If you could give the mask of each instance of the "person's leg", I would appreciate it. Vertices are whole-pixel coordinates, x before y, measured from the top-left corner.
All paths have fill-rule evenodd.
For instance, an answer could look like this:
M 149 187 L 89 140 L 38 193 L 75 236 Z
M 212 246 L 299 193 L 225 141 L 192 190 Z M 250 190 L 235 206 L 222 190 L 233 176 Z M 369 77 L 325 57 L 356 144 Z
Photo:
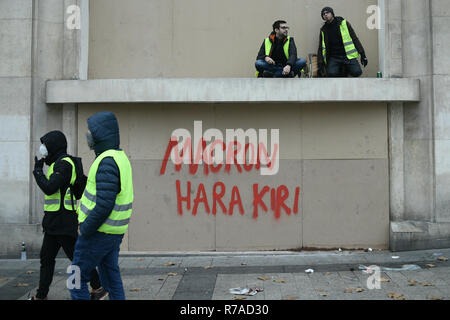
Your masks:
M 327 66 L 327 77 L 342 77 L 341 68 L 341 67 L 343 63 L 343 59 L 342 59 L 338 57 L 330 57 Z
M 110 244 L 109 252 L 105 256 L 99 266 L 99 270 L 100 278 L 105 287 L 108 291 L 111 300 L 125 300 L 125 295 L 122 282 L 118 260 L 119 255 L 120 247 L 123 237 L 123 235 L 104 235 L 105 240 Z M 107 283 L 108 287 L 107 286 L 103 283 Z
M 49 235 L 46 233 L 44 233 L 44 237 L 40 253 L 40 276 L 39 285 L 36 296 L 39 299 L 45 299 L 49 291 L 49 288 L 52 282 L 54 272 L 55 264 L 55 259 L 58 253 L 60 246 L 55 236 Z
M 72 261 L 73 261 L 73 257 L 77 238 L 72 237 L 68 236 L 60 236 L 59 239 L 60 239 L 60 243 L 67 257 Z M 91 273 L 91 277 L 90 284 L 91 288 L 95 290 L 99 289 L 101 286 L 100 280 L 96 268 L 94 268 Z
M 362 75 L 362 70 L 360 65 L 357 59 L 356 58 L 350 60 L 346 59 L 345 65 L 348 75 L 352 76 L 353 77 L 358 77 Z
M 295 64 L 292 69 L 291 71 L 294 73 L 294 77 L 298 75 L 300 78 L 301 74 L 300 73 L 302 69 L 306 66 L 306 60 L 302 58 L 300 58 L 296 60 Z
M 282 75 L 282 67 L 280 66 L 268 64 L 266 61 L 262 60 L 256 60 L 255 65 L 256 70 L 262 74 L 266 71 L 270 72 L 275 75 L 273 76 L 275 77 L 281 77 Z
M 101 260 L 104 256 L 99 251 L 95 249 L 97 245 L 95 235 L 87 239 L 86 240 L 83 236 L 79 236 L 76 243 L 72 265 L 78 267 L 80 271 L 80 288 L 76 288 L 70 289 L 70 293 L 73 300 L 90 300 L 90 295 L 87 284 L 91 279 L 91 274 L 95 267 L 99 265 Z

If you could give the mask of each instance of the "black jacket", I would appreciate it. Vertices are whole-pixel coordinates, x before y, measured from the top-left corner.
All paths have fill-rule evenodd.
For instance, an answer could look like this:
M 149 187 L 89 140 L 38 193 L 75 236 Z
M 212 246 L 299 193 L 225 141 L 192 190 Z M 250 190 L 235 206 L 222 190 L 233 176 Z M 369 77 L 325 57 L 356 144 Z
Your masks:
M 281 55 L 281 61 L 278 61 L 274 59 L 276 63 L 277 64 L 285 66 L 286 65 L 294 66 L 297 59 L 297 50 L 295 42 L 293 37 L 290 37 L 289 47 L 288 49 L 289 57 L 290 58 L 286 59 L 285 54 Z M 267 55 L 266 56 L 265 49 L 265 40 L 264 40 L 261 46 L 257 56 L 256 60 L 264 60 Z M 275 40 L 275 32 L 272 32 L 269 36 L 270 41 L 271 40 L 272 44 L 271 53 L 270 51 L 269 58 L 270 56 L 273 60 L 273 53 L 275 48 L 274 44 Z M 287 40 L 287 38 L 284 38 L 282 47 Z
M 80 232 L 83 237 L 88 237 L 94 234 L 109 216 L 114 207 L 117 195 L 120 191 L 120 174 L 118 166 L 112 157 L 106 157 L 100 163 L 96 175 L 96 204 L 80 227 Z M 87 119 L 88 127 L 92 134 L 95 143 L 94 148 L 96 156 L 98 156 L 105 151 L 112 149 L 119 150 L 120 142 L 119 129 L 118 122 L 114 114 L 110 112 L 100 112 Z
M 328 38 L 329 36 L 327 30 L 327 23 L 325 22 L 321 29 L 319 37 L 319 46 L 317 55 L 318 57 L 318 64 L 323 66 L 324 62 L 324 58 L 322 52 L 322 31 L 324 34 L 325 45 L 327 49 L 326 56 L 327 61 L 329 61 L 330 53 L 330 42 Z M 365 52 L 363 47 L 349 21 L 347 21 L 347 25 L 349 32 L 354 44 L 356 49 L 361 56 L 365 56 Z M 345 18 L 337 16 L 335 19 L 339 27 L 344 19 Z M 342 36 L 339 30 L 340 38 L 341 43 Z
M 53 174 L 47 179 L 41 168 L 35 168 L 33 172 L 36 181 L 41 190 L 47 195 L 51 195 L 59 190 L 61 196 L 60 201 L 61 205 L 59 212 L 44 212 L 44 216 L 42 222 L 44 232 L 53 235 L 68 235 L 76 238 L 78 226 L 77 215 L 75 211 L 64 209 L 64 196 L 69 185 L 72 175 L 72 166 L 66 161 L 60 160 L 67 155 L 67 142 L 63 133 L 59 131 L 51 131 L 39 139 L 46 147 L 48 151 L 48 155 L 45 159 L 45 163 L 50 166 L 54 162 Z

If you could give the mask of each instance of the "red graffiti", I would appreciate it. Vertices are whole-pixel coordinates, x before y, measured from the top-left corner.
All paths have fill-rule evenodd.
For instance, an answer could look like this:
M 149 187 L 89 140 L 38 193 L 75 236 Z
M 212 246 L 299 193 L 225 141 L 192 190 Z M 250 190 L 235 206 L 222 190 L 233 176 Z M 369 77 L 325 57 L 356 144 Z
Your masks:
M 227 160 L 224 167 L 225 172 L 230 173 L 231 167 L 233 164 L 235 166 L 238 173 L 243 173 L 243 168 L 246 172 L 250 172 L 254 167 L 257 171 L 261 169 L 261 163 L 260 154 L 262 153 L 269 169 L 273 167 L 274 159 L 278 151 L 278 146 L 275 145 L 272 158 L 271 160 L 267 153 L 266 147 L 262 143 L 258 144 L 256 162 L 254 158 L 255 148 L 254 144 L 247 143 L 244 148 L 245 158 L 249 160 L 242 164 L 238 163 L 237 155 L 241 150 L 242 146 L 236 141 L 232 142 L 229 143 L 227 155 Z M 189 173 L 194 176 L 197 172 L 200 160 L 198 155 L 201 154 L 200 148 L 206 149 L 206 142 L 202 139 L 198 145 L 198 149 L 196 159 L 194 158 L 191 146 L 191 140 L 188 138 L 180 153 L 178 151 L 178 141 L 169 140 L 164 156 L 160 170 L 160 175 L 166 174 L 167 164 L 173 150 L 174 151 L 176 162 L 174 166 L 176 173 L 182 170 L 182 159 L 185 153 L 188 152 L 190 160 L 189 165 Z M 206 177 L 209 173 L 210 170 L 213 173 L 217 173 L 223 168 L 223 163 L 215 165 L 213 163 L 209 164 L 203 163 L 203 170 Z M 227 150 L 224 141 L 217 141 L 216 144 L 222 144 L 223 151 Z M 214 150 L 210 147 L 210 154 Z M 249 157 L 249 150 L 251 150 L 251 157 Z
M 240 191 L 237 186 L 232 186 L 228 204 L 226 200 L 225 201 L 227 188 L 223 182 L 216 182 L 213 186 L 210 198 L 212 206 L 212 211 L 208 197 L 208 193 L 203 183 L 198 184 L 196 195 L 193 201 L 193 206 L 191 212 L 191 182 L 187 181 L 185 188 L 182 188 L 180 180 L 176 180 L 177 210 L 179 215 L 182 216 L 184 208 L 194 216 L 196 216 L 201 205 L 206 213 L 216 215 L 219 210 L 226 215 L 232 216 L 237 206 L 240 215 L 244 215 L 245 211 Z M 269 212 L 265 200 L 266 193 L 269 193 L 270 208 L 277 220 L 282 216 L 283 212 L 289 217 L 291 213 L 298 214 L 299 208 L 300 187 L 296 187 L 292 206 L 289 205 L 290 192 L 287 186 L 283 185 L 273 188 L 266 185 L 261 187 L 255 183 L 252 187 L 253 194 L 252 204 L 253 208 L 252 217 L 255 221 L 258 217 L 260 208 L 265 213 Z M 248 163 L 238 164 L 236 157 L 239 152 L 241 147 L 236 140 L 233 145 L 231 142 L 227 154 L 228 160 L 232 159 L 235 161 L 227 161 L 225 165 L 221 164 L 216 164 L 218 165 L 202 163 L 204 176 L 208 176 L 209 172 L 216 174 L 224 167 L 225 172 L 230 173 L 231 165 L 234 164 L 238 173 L 250 172 L 253 168 L 260 171 L 261 165 L 258 151 L 256 162 L 252 158 Z M 183 164 L 182 160 L 184 152 L 189 152 L 189 156 L 191 160 L 189 164 L 189 174 L 194 175 L 198 172 L 198 159 L 193 161 L 193 155 L 190 141 L 187 141 L 180 154 L 175 149 L 176 161 L 174 168 L 176 172 L 180 172 Z M 167 146 L 160 170 L 161 175 L 166 174 L 167 164 L 173 148 L 178 149 L 178 142 L 170 140 Z M 244 149 L 246 160 L 249 148 L 256 148 L 251 144 L 246 144 Z M 201 140 L 197 149 L 205 148 L 206 142 Z M 220 142 L 224 151 L 226 148 L 225 143 Z M 274 153 L 277 153 L 277 146 L 275 146 Z M 269 160 L 266 155 L 266 163 Z M 266 149 L 263 154 L 267 154 Z M 230 147 L 234 150 L 232 153 Z M 251 153 L 254 155 L 254 149 Z
M 298 204 L 300 191 L 300 187 L 296 187 L 293 208 L 291 209 L 287 204 L 289 197 L 289 189 L 284 185 L 271 189 L 268 185 L 260 188 L 258 184 L 253 184 L 253 218 L 257 219 L 259 214 L 258 210 L 260 206 L 265 213 L 269 210 L 264 201 L 265 194 L 270 191 L 270 205 L 271 209 L 274 214 L 275 219 L 280 219 L 283 210 L 288 216 L 292 213 L 298 214 Z M 216 215 L 219 206 L 223 214 L 232 216 L 237 205 L 240 215 L 244 215 L 245 211 L 241 196 L 240 190 L 237 186 L 233 186 L 229 200 L 228 207 L 224 202 L 224 197 L 226 193 L 226 185 L 222 182 L 217 182 L 213 185 L 212 192 L 212 214 Z M 190 211 L 191 197 L 191 181 L 187 182 L 185 197 L 181 189 L 181 184 L 180 180 L 176 180 L 178 214 L 183 215 L 184 202 L 187 211 Z M 196 196 L 193 200 L 194 204 L 191 212 L 194 217 L 198 212 L 199 205 L 202 204 L 207 214 L 211 213 L 208 197 L 204 184 L 200 183 L 197 188 Z

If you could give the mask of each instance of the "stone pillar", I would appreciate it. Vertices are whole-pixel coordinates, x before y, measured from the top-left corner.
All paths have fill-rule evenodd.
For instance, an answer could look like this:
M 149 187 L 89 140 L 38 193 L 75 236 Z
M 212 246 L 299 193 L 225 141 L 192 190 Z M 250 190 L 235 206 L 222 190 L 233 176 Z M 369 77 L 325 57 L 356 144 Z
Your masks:
M 80 6 L 81 0 L 1 0 L 0 5 L 0 33 L 2 40 L 0 51 L 0 151 L 3 156 L 0 165 L 1 174 L 0 193 L 0 256 L 19 257 L 20 244 L 23 240 L 31 252 L 38 253 L 42 239 L 43 193 L 37 186 L 32 175 L 34 157 L 38 152 L 41 136 L 52 129 L 64 130 L 69 141 L 69 151 L 76 152 L 77 140 L 76 130 L 77 124 L 75 106 L 64 108 L 60 106 L 50 106 L 46 105 L 45 88 L 47 80 L 79 78 L 80 44 L 80 29 L 68 30 L 66 25 L 67 7 L 72 4 Z
M 420 90 L 421 101 L 417 103 L 406 103 L 401 107 L 397 105 L 390 105 L 390 117 L 391 219 L 390 246 L 392 250 L 407 250 L 448 247 L 450 243 L 450 197 L 450 162 L 448 158 L 450 131 L 450 117 L 446 117 L 450 105 L 447 98 L 449 66 L 447 55 L 447 36 L 450 25 L 449 21 L 450 3 L 436 0 L 391 0 L 388 5 L 391 9 L 386 12 L 386 39 L 390 39 L 385 52 L 387 69 L 386 74 L 392 77 L 398 76 L 420 79 L 421 83 Z M 401 44 L 395 41 L 401 38 Z
M 435 160 L 435 171 L 436 209 L 433 221 L 446 227 L 443 228 L 448 231 L 450 222 L 450 115 L 450 59 L 449 55 L 450 45 L 448 36 L 450 31 L 450 2 L 443 0 L 431 0 L 430 4 L 432 37 L 431 36 L 432 56 L 432 71 L 433 90 L 431 93 L 434 105 L 434 118 Z

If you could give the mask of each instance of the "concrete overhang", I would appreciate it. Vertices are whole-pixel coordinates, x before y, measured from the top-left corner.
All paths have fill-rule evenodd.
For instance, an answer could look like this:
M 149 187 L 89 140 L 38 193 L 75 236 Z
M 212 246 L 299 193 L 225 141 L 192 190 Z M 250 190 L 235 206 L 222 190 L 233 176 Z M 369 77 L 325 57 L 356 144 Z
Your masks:
M 274 102 L 297 103 L 342 102 L 416 102 L 420 100 L 420 81 L 416 79 L 354 78 L 326 78 L 307 79 L 303 78 L 283 79 L 218 78 L 150 78 L 148 79 L 106 79 L 84 80 L 52 80 L 47 82 L 46 93 L 46 102 L 50 104 L 81 103 L 237 103 L 241 102 L 260 103 Z

